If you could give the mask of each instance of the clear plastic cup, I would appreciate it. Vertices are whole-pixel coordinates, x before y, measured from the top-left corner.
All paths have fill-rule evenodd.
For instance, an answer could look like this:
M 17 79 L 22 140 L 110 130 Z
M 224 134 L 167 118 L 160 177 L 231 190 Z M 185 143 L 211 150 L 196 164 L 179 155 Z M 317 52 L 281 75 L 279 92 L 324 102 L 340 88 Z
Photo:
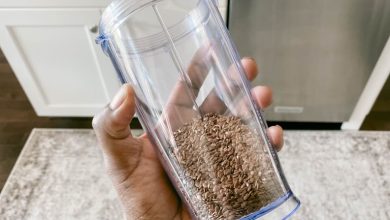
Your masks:
M 267 126 L 259 108 L 251 96 L 250 85 L 247 79 L 239 57 L 214 1 L 206 0 L 118 0 L 112 2 L 103 14 L 100 25 L 100 35 L 97 40 L 114 65 L 122 83 L 130 83 L 135 89 L 137 114 L 142 125 L 152 140 L 162 163 L 174 186 L 195 219 L 286 219 L 298 209 L 300 202 L 293 194 L 283 174 L 277 155 L 266 134 Z

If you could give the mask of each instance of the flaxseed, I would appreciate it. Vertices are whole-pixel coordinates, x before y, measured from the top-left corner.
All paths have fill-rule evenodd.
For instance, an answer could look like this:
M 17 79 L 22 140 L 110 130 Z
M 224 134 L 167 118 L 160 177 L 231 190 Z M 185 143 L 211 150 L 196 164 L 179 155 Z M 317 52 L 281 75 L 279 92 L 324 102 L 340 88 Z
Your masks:
M 284 194 L 275 172 L 267 148 L 256 131 L 243 123 L 238 117 L 213 114 L 207 114 L 201 119 L 196 119 L 178 129 L 174 134 L 176 145 L 173 151 L 179 165 L 183 171 L 183 175 L 194 199 L 193 203 L 197 213 L 202 219 L 237 219 L 261 209 Z

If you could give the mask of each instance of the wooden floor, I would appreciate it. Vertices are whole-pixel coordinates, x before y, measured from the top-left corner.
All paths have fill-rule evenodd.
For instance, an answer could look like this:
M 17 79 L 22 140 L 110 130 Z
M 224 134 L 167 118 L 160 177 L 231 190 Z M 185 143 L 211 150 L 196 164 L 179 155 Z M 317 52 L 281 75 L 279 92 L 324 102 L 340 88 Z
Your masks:
M 21 87 L 1 51 L 0 52 L 0 192 L 29 134 L 34 127 L 47 128 L 91 128 L 91 118 L 43 118 L 36 115 L 33 109 Z
M 390 131 L 390 77 L 386 82 L 372 109 L 370 113 L 366 118 L 362 126 L 362 130 L 385 130 Z

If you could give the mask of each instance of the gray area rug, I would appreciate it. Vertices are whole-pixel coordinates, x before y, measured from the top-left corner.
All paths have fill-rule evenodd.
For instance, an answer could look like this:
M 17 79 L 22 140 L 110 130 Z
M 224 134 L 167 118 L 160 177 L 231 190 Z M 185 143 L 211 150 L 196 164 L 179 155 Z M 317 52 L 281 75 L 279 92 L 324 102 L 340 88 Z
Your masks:
M 390 132 L 286 132 L 285 139 L 285 148 L 280 154 L 280 159 L 291 187 L 301 201 L 303 206 L 292 219 L 375 219 L 386 220 L 390 219 Z M 54 219 L 58 220 L 81 219 L 124 219 L 119 202 L 108 178 L 104 172 L 102 158 L 94 134 L 91 130 L 69 130 L 35 129 L 30 136 L 15 167 L 0 196 L 0 219 Z

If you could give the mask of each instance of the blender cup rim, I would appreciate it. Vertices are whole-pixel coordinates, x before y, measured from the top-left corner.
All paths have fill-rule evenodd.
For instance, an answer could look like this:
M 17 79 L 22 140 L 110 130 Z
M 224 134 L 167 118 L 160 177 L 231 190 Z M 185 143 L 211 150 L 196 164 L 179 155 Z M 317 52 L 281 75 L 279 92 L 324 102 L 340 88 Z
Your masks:
M 108 35 L 112 33 L 126 18 L 135 12 L 152 3 L 156 3 L 163 0 L 114 0 L 107 6 L 103 12 L 100 20 L 99 29 L 99 35 Z
M 140 10 L 150 5 L 163 1 L 164 0 L 115 0 L 105 9 L 102 15 L 99 26 L 99 35 L 95 41 L 102 46 L 105 52 L 107 48 L 107 42 L 111 37 L 111 36 L 126 20 L 130 16 Z M 195 7 L 189 11 L 187 15 L 174 24 L 169 26 L 168 29 L 174 41 L 175 41 L 190 33 L 198 25 L 206 21 L 210 14 L 205 3 L 202 4 L 203 0 L 196 0 L 198 1 Z M 128 49 L 129 54 L 150 51 L 164 46 L 167 41 L 165 33 L 161 32 L 138 38 L 131 38 L 131 36 L 121 40 L 127 40 L 132 42 L 128 44 L 129 48 Z

